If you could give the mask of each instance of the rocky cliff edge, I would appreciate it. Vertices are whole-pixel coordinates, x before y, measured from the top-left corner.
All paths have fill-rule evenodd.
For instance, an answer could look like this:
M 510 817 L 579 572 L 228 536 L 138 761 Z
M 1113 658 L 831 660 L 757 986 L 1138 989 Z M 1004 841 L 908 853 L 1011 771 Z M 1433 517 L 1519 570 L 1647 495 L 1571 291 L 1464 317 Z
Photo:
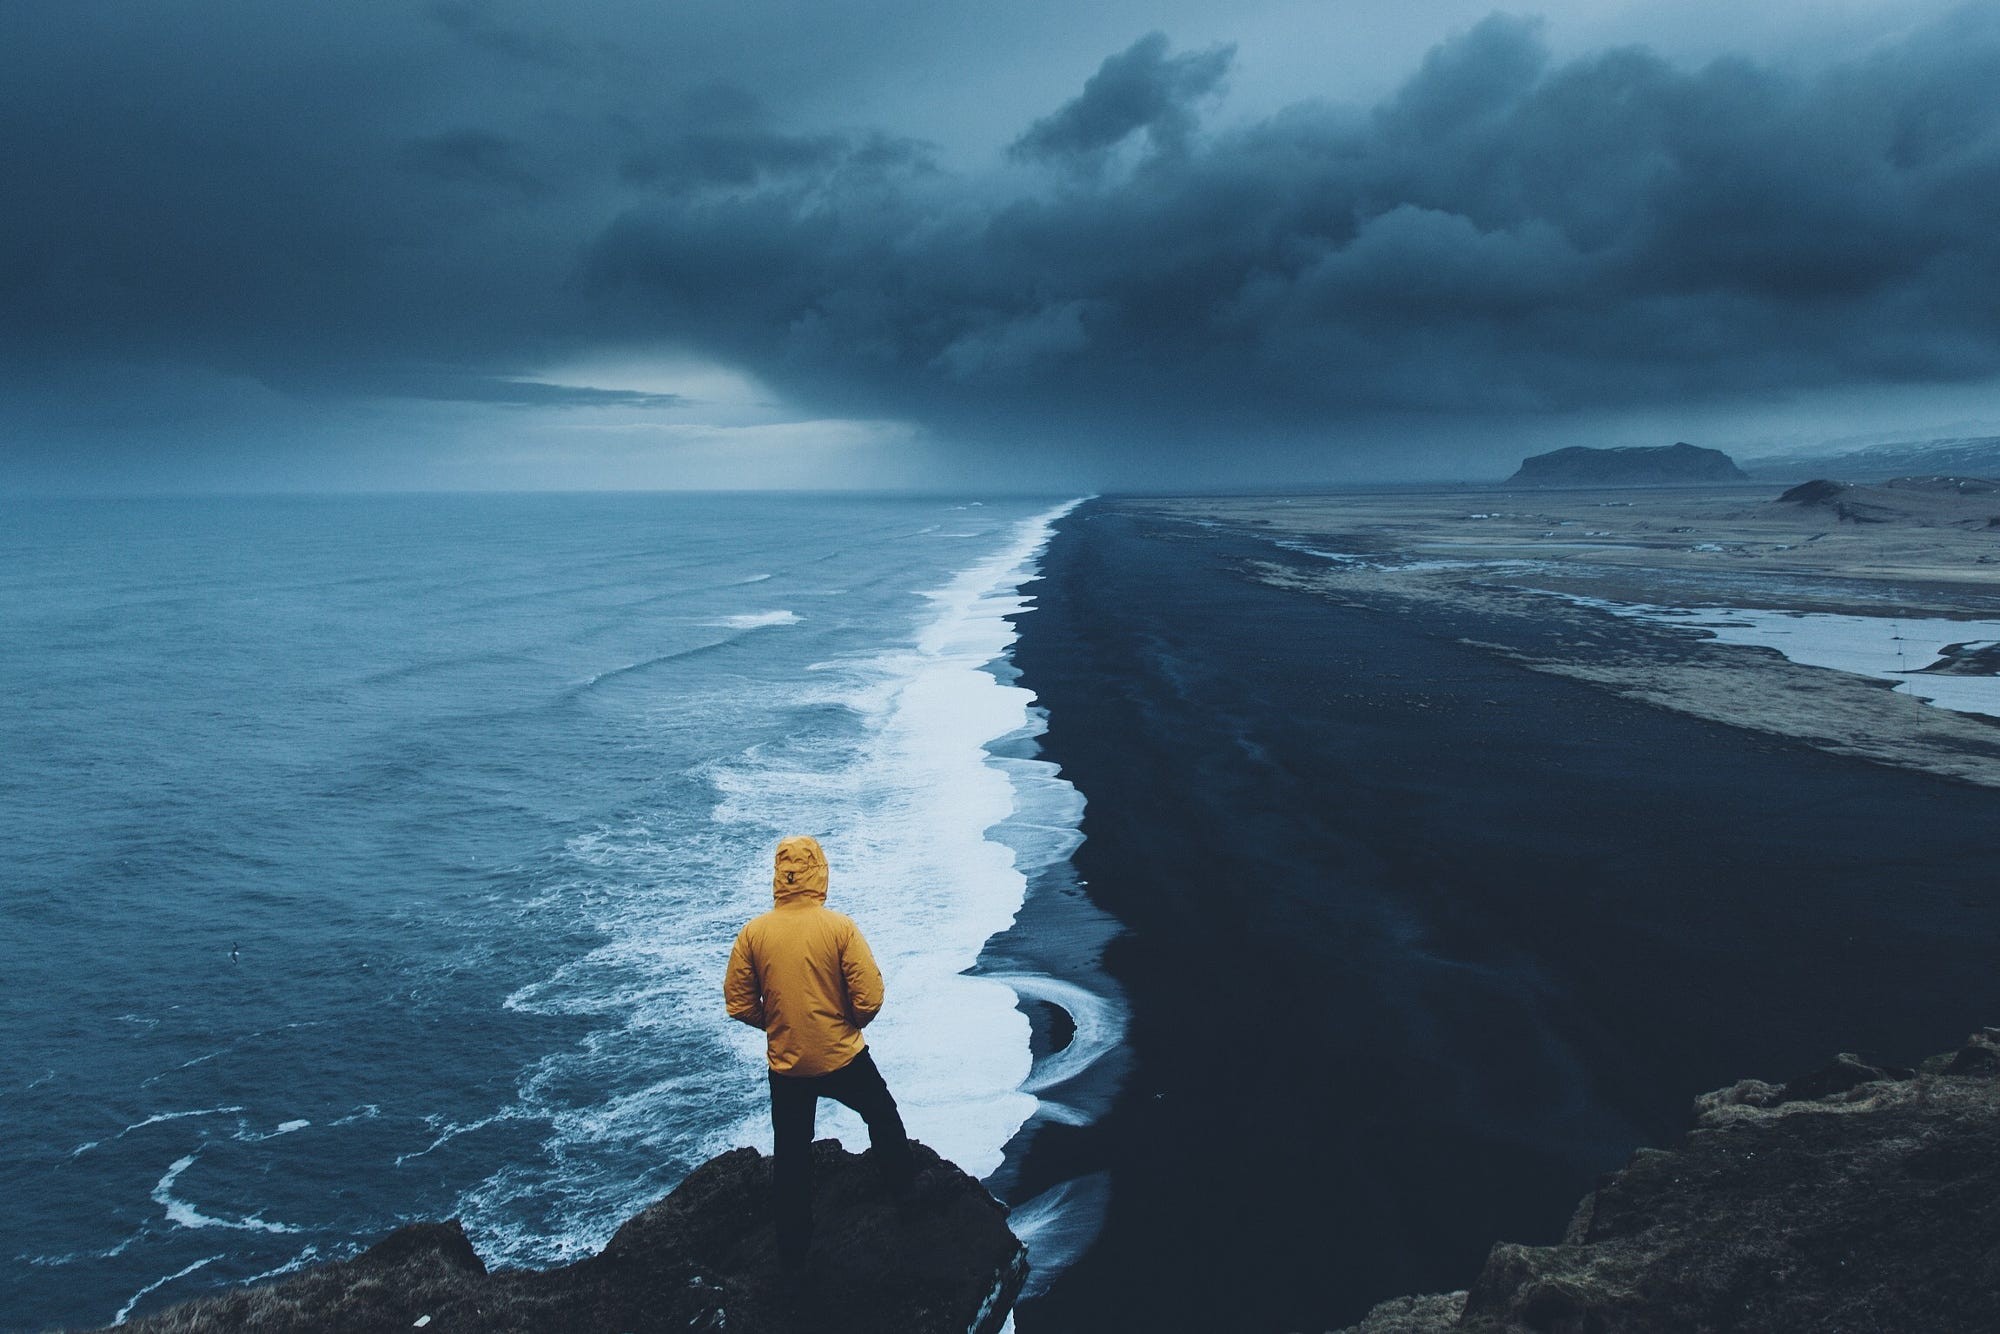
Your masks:
M 1560 1245 L 1496 1245 L 1469 1291 L 1387 1301 L 1342 1334 L 1600 1334 L 1778 1334 L 1908 1330 L 1937 1334 L 2000 1329 L 2000 1029 L 1984 1029 L 1957 1051 L 1927 1060 L 1918 1072 L 1881 1067 L 1844 1054 L 1826 1068 L 1781 1086 L 1750 1079 L 1696 1100 L 1696 1127 L 1675 1150 L 1642 1149 L 1581 1203 Z
M 692 1331 L 837 1334 L 991 1334 L 1001 1328 L 1027 1274 L 1025 1247 L 1007 1228 L 1004 1208 L 970 1177 L 922 1145 L 914 1145 L 921 1171 L 912 1192 L 892 1199 L 865 1158 L 825 1139 L 815 1145 L 816 1233 L 807 1270 L 796 1278 L 775 1264 L 769 1205 L 769 1160 L 748 1147 L 723 1154 L 697 1169 L 671 1194 L 627 1221 L 598 1255 L 549 1271 L 488 1271 L 456 1221 L 405 1226 L 355 1258 L 311 1269 L 272 1284 L 196 1299 L 119 1328 L 153 1334 L 410 1331 Z

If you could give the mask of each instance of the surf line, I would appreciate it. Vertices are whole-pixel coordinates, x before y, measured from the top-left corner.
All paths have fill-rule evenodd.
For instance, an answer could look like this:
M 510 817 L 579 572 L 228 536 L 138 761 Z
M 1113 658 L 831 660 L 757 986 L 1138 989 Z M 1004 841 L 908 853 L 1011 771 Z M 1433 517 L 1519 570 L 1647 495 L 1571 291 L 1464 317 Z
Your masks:
M 1106 1059 L 1122 1047 L 1129 1016 L 1121 990 L 1095 962 L 1102 945 L 1122 928 L 1079 894 L 1071 860 L 1081 842 L 1085 799 L 1038 743 L 1049 719 L 1012 664 L 1019 633 L 1015 623 L 1004 621 L 1005 638 L 991 660 L 996 682 L 1017 702 L 1011 730 L 986 740 L 984 763 L 1008 776 L 1012 811 L 985 832 L 986 839 L 1012 848 L 1017 893 L 1007 926 L 987 939 L 976 966 L 976 976 L 1011 988 L 1020 1010 L 1060 1016 L 1060 1032 L 1046 1033 L 1019 1088 L 1034 1100 L 1031 1116 L 1016 1125 L 1003 1168 L 986 1176 L 1000 1190 L 1039 1125 L 1087 1125 L 1109 1108 L 1120 1074 Z M 1037 1295 L 1089 1247 L 1100 1229 L 1109 1197 L 1104 1173 L 1051 1184 L 1033 1198 L 1014 1202 L 1011 1224 L 1030 1246 L 1034 1262 L 1027 1295 Z M 993 586 L 994 597 L 1006 599 L 1002 617 L 1033 615 L 1033 603 L 1022 590 L 1038 577 L 1058 523 L 1085 502 L 1077 499 L 1024 523 L 1014 559 Z

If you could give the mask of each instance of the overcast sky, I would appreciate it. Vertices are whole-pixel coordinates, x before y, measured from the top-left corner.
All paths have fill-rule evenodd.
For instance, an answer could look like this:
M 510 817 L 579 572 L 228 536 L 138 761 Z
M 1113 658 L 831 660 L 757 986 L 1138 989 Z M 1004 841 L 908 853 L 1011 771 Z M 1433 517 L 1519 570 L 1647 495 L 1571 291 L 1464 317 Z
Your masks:
M 664 0 L 327 0 L 5 0 L 0 33 L 0 489 L 19 491 L 808 486 L 1099 489 L 1505 475 L 1522 454 L 1569 444 L 1705 443 L 1752 455 L 1838 442 L 2000 430 L 2000 5 L 1893 0 L 1566 0 L 1504 13 L 1454 0 L 1074 1 Z

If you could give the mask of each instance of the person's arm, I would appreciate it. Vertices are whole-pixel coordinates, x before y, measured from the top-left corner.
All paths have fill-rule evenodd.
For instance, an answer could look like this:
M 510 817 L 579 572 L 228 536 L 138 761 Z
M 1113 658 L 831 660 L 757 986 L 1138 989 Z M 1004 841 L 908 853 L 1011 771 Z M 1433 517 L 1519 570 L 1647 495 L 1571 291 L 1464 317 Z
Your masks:
M 724 983 L 724 995 L 727 1011 L 731 1018 L 762 1030 L 766 1028 L 766 1017 L 762 1002 L 761 987 L 747 941 L 747 926 L 737 937 L 731 952 Z
M 841 951 L 841 961 L 851 1014 L 857 1028 L 865 1027 L 877 1016 L 884 1002 L 884 985 L 880 971 L 860 930 L 851 923 Z

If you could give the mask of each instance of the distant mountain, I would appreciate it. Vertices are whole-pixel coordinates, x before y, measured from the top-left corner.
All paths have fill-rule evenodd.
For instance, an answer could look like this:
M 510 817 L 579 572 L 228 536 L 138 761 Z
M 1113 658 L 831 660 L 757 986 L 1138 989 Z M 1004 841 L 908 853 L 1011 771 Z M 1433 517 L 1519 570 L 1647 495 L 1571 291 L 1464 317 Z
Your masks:
M 1682 485 L 1750 480 L 1726 453 L 1681 442 L 1670 446 L 1610 448 L 1570 447 L 1526 458 L 1509 481 L 1509 485 L 1561 487 Z
M 1744 465 L 1753 478 L 1789 481 L 1829 478 L 1851 481 L 1876 481 L 1915 476 L 1974 477 L 2000 477 L 2000 435 L 1891 443 L 1828 454 L 1752 460 Z

